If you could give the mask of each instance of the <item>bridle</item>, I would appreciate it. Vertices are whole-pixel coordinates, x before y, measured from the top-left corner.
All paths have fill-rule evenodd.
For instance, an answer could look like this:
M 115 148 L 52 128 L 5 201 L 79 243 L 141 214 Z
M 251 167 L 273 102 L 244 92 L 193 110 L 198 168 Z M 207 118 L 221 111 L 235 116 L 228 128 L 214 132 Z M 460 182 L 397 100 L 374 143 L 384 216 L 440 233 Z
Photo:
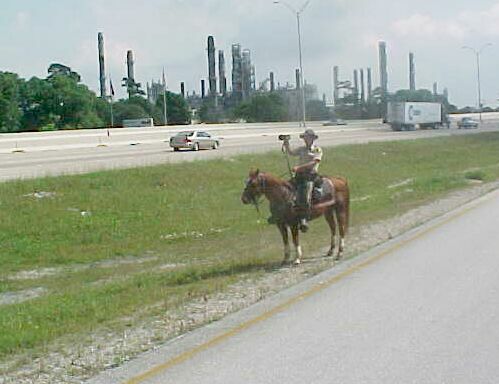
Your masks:
M 262 194 L 263 196 L 263 192 L 262 191 L 258 197 L 255 193 L 249 193 L 249 187 L 253 187 L 253 178 L 248 178 L 250 179 L 247 179 L 245 184 L 246 186 L 244 192 L 248 194 L 252 204 L 254 205 L 258 213 L 259 214 L 260 214 L 260 210 L 259 206 L 263 199 Z M 260 178 L 260 174 L 256 176 L 256 179 L 258 183 L 258 187 L 263 191 L 265 190 L 266 186 L 266 182 L 265 178 L 261 177 Z

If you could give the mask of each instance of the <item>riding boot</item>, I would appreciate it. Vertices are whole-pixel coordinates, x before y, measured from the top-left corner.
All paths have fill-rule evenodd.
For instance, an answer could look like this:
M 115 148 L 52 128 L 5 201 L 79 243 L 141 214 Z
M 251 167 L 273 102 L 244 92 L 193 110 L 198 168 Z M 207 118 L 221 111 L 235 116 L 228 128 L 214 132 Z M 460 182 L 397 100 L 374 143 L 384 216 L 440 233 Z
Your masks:
M 310 220 L 311 212 L 311 198 L 313 186 L 313 182 L 307 182 L 302 185 L 300 204 L 300 230 L 305 233 L 309 230 L 308 220 Z

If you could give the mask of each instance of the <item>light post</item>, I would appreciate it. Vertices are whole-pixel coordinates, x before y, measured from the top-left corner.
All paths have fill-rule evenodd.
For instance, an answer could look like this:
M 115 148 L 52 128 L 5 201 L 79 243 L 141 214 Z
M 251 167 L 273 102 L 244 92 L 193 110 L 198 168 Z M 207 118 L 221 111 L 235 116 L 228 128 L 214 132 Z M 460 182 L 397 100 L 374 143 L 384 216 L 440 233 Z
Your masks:
M 297 23 L 298 42 L 299 54 L 300 77 L 299 81 L 299 85 L 301 90 L 302 108 L 302 121 L 304 128 L 306 125 L 306 104 L 305 100 L 304 77 L 303 66 L 302 53 L 301 30 L 300 18 L 302 14 L 310 3 L 312 0 L 307 0 L 301 8 L 297 10 L 287 2 L 283 0 L 274 0 L 274 4 L 281 4 L 288 8 L 292 13 L 296 15 Z
M 466 46 L 464 46 L 461 48 L 470 50 L 476 55 L 477 71 L 477 85 L 478 101 L 478 106 L 480 123 L 482 120 L 482 110 L 481 89 L 480 68 L 480 56 L 483 50 L 488 47 L 492 45 L 491 43 L 488 43 L 484 45 L 479 49 L 478 50 L 472 47 Z

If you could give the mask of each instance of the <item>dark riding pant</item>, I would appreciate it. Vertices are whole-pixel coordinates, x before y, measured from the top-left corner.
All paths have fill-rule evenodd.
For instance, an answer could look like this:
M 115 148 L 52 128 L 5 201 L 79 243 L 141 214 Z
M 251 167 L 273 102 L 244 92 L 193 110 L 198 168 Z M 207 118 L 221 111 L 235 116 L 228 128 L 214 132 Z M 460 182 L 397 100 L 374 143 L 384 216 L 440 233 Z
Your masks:
M 297 195 L 296 203 L 298 210 L 298 214 L 301 219 L 310 219 L 311 209 L 312 193 L 314 186 L 314 184 L 318 176 L 315 172 L 309 172 L 305 173 L 301 173 L 296 175 L 296 179 Z

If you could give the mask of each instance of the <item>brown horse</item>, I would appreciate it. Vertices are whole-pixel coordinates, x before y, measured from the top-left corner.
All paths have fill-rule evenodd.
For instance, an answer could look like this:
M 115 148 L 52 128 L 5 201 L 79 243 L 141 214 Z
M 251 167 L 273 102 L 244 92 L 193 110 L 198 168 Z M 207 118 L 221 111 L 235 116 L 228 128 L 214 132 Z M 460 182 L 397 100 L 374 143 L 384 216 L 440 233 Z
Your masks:
M 299 218 L 297 214 L 297 209 L 294 204 L 296 193 L 294 185 L 290 182 L 276 177 L 268 173 L 257 171 L 250 171 L 241 199 L 244 204 L 258 204 L 259 197 L 263 195 L 269 200 L 270 209 L 282 236 L 284 247 L 284 264 L 290 259 L 289 229 L 291 232 L 296 252 L 295 264 L 301 264 L 302 251 L 299 241 Z M 330 192 L 324 194 L 318 201 L 314 200 L 311 212 L 311 220 L 324 215 L 331 232 L 331 243 L 328 256 L 332 256 L 335 250 L 336 220 L 339 227 L 340 243 L 335 261 L 341 260 L 344 249 L 344 241 L 348 226 L 349 216 L 349 189 L 347 180 L 343 178 L 334 178 L 324 177 L 323 189 Z

